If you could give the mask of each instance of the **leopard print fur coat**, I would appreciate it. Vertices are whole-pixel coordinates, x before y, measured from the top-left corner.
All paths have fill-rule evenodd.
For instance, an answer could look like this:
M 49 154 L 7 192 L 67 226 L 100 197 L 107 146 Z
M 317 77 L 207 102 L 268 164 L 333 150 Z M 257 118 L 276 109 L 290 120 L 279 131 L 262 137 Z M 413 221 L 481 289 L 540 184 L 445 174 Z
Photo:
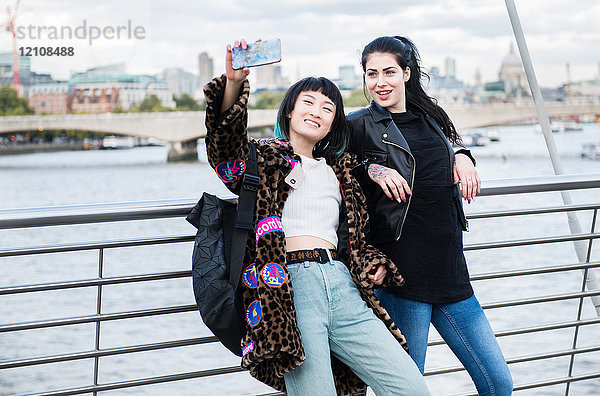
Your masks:
M 243 354 L 241 366 L 249 370 L 252 376 L 272 387 L 281 391 L 285 390 L 283 375 L 301 364 L 305 358 L 300 332 L 297 326 L 292 287 L 285 268 L 286 257 L 285 236 L 279 225 L 284 204 L 292 188 L 284 180 L 291 171 L 294 161 L 302 161 L 287 142 L 275 138 L 256 142 L 257 152 L 258 173 L 261 180 L 257 195 L 254 220 L 254 231 L 250 230 L 244 261 L 245 274 L 254 281 L 247 282 L 244 277 L 243 305 L 246 310 L 246 330 L 242 342 Z M 375 264 L 383 264 L 387 267 L 386 285 L 401 285 L 403 280 L 397 268 L 387 257 L 365 242 L 368 217 L 365 198 L 358 183 L 349 171 L 358 163 L 352 154 L 344 153 L 340 158 L 328 159 L 339 181 L 345 206 L 349 237 L 350 257 L 347 264 L 361 296 L 406 350 L 406 342 L 403 336 L 373 293 L 373 285 L 366 275 Z M 205 86 L 207 135 L 205 141 L 210 164 L 232 192 L 238 193 L 248 154 L 247 115 L 247 103 L 250 88 L 248 80 L 244 82 L 237 102 L 223 114 L 219 115 L 226 79 L 224 75 L 214 79 Z M 364 386 L 363 382 L 345 365 L 332 356 L 332 366 L 336 387 L 339 394 L 347 394 Z M 279 263 L 286 273 L 283 284 L 272 287 L 259 275 L 263 267 L 270 263 Z

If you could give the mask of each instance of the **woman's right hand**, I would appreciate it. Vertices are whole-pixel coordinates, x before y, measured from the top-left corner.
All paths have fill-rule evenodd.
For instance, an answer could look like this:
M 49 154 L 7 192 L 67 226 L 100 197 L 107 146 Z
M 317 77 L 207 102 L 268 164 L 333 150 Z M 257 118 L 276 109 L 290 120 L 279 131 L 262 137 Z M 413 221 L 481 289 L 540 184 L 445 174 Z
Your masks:
M 370 164 L 368 170 L 369 178 L 380 186 L 388 198 L 397 200 L 399 202 L 407 202 L 407 195 L 412 196 L 412 193 L 406 180 L 394 169 L 377 164 Z
M 225 90 L 220 109 L 220 115 L 226 112 L 237 100 L 240 94 L 240 89 L 244 81 L 250 72 L 249 68 L 234 70 L 232 64 L 232 49 L 231 45 L 227 45 L 226 50 L 226 61 L 225 59 L 227 81 L 226 83 Z M 234 44 L 235 49 L 240 46 L 245 50 L 247 47 L 247 42 L 243 39 L 240 41 L 236 40 Z
M 238 83 L 238 84 L 244 81 L 246 77 L 250 72 L 249 68 L 234 70 L 232 66 L 232 46 L 227 44 L 226 53 L 226 60 L 225 60 L 227 80 Z M 247 43 L 245 39 L 241 39 L 240 41 L 236 40 L 233 46 L 235 48 L 242 47 L 242 49 L 247 49 Z

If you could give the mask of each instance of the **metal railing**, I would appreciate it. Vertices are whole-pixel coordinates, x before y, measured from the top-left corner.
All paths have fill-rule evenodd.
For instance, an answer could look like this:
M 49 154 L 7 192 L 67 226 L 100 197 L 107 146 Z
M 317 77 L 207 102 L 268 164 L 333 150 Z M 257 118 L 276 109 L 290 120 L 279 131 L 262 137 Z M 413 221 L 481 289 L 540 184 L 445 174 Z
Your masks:
M 111 356 L 134 354 L 139 352 L 162 350 L 217 342 L 216 337 L 212 336 L 108 348 L 100 348 L 100 339 L 104 322 L 196 311 L 194 304 L 110 313 L 102 313 L 103 287 L 108 285 L 125 284 L 192 277 L 190 270 L 108 277 L 104 275 L 104 250 L 115 248 L 169 244 L 193 241 L 194 235 L 167 236 L 108 240 L 80 243 L 68 243 L 39 246 L 12 247 L 0 249 L 0 258 L 80 251 L 98 251 L 97 277 L 85 279 L 0 287 L 0 301 L 5 296 L 30 293 L 93 287 L 97 288 L 96 310 L 93 314 L 16 323 L 0 323 L 0 334 L 89 323 L 95 324 L 95 349 L 59 354 L 0 360 L 0 378 L 3 370 L 93 358 L 93 383 L 85 386 L 32 393 L 29 395 L 72 395 L 128 388 L 233 373 L 242 371 L 239 365 L 117 382 L 100 383 L 98 376 L 101 359 Z M 582 327 L 600 324 L 600 318 L 582 319 L 582 308 L 585 297 L 600 296 L 600 290 L 585 290 L 585 280 L 590 270 L 600 267 L 600 261 L 591 261 L 592 242 L 600 237 L 596 227 L 600 201 L 587 204 L 511 210 L 500 210 L 470 214 L 468 218 L 472 220 L 569 212 L 592 212 L 591 229 L 584 234 L 548 236 L 465 244 L 465 251 L 472 251 L 576 241 L 588 241 L 586 262 L 476 274 L 471 275 L 472 282 L 561 273 L 580 270 L 583 274 L 581 289 L 561 294 L 541 294 L 533 297 L 496 301 L 483 304 L 485 310 L 568 300 L 578 300 L 577 320 L 496 331 L 496 337 L 533 334 L 561 329 L 575 329 L 569 348 L 542 353 L 507 357 L 509 365 L 569 356 L 568 375 L 556 378 L 515 384 L 515 391 L 547 387 L 565 383 L 569 394 L 568 384 L 600 378 L 600 372 L 573 375 L 574 357 L 600 351 L 600 345 L 577 347 L 579 331 Z M 153 219 L 178 218 L 185 216 L 195 204 L 195 200 L 173 200 L 113 204 L 83 205 L 0 211 L 0 230 L 23 228 Z M 483 196 L 600 188 L 600 175 L 574 175 L 494 181 L 487 182 L 482 191 Z M 425 371 L 427 377 L 463 371 L 462 365 Z M 442 339 L 434 339 L 428 345 L 433 346 L 444 344 Z

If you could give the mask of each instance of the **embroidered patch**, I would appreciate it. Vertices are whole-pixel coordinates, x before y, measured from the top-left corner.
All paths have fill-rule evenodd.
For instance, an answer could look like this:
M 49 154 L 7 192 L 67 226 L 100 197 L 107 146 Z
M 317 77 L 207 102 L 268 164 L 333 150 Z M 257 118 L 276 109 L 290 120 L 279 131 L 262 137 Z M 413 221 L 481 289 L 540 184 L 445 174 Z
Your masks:
M 261 271 L 261 275 L 265 283 L 269 286 L 274 288 L 278 288 L 284 283 L 286 279 L 286 275 L 283 267 L 276 263 L 271 262 L 265 265 Z
M 246 311 L 246 319 L 247 323 L 251 326 L 256 326 L 260 321 L 262 317 L 262 313 L 260 301 L 258 300 L 254 300 L 248 307 Z
M 217 174 L 222 181 L 226 182 L 233 182 L 239 179 L 243 174 L 245 172 L 246 166 L 245 162 L 242 160 L 235 160 L 231 161 L 223 162 L 217 165 L 216 170 Z
M 278 216 L 272 216 L 264 219 L 259 222 L 256 229 L 256 243 L 258 243 L 258 240 L 264 235 L 271 232 L 276 231 L 283 231 L 281 220 Z
M 255 264 L 254 263 L 247 266 L 243 273 L 243 281 L 246 286 L 250 288 L 256 288 L 258 287 L 257 276 L 257 272 Z
M 290 161 L 290 163 L 292 167 L 293 170 L 295 166 L 299 161 L 286 156 L 283 157 L 286 159 L 289 163 Z
M 243 347 L 242 351 L 243 353 L 242 357 L 243 356 L 247 355 L 249 353 L 254 350 L 254 344 L 255 343 L 251 342 L 250 343 Z

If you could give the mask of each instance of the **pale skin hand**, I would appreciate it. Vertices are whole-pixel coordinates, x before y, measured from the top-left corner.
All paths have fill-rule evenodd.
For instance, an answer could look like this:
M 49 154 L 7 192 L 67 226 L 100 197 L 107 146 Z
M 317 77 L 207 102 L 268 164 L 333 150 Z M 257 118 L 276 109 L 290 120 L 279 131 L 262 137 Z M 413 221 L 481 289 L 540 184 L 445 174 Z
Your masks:
M 461 183 L 462 194 L 464 199 L 470 203 L 476 195 L 480 194 L 481 181 L 471 159 L 465 154 L 460 153 L 455 155 L 455 161 L 453 170 L 454 176 L 454 184 Z
M 368 278 L 376 285 L 381 285 L 383 282 L 387 273 L 387 270 L 384 265 L 379 264 L 375 266 L 372 268 L 377 270 L 374 274 L 368 273 Z
M 231 45 L 227 45 L 226 52 L 226 61 L 225 59 L 227 81 L 223 98 L 220 110 L 221 115 L 235 103 L 239 96 L 242 84 L 250 72 L 249 68 L 245 68 L 237 70 L 234 70 L 232 66 L 232 49 Z M 246 40 L 242 39 L 241 41 L 236 40 L 234 44 L 235 49 L 240 46 L 244 49 L 248 48 Z M 260 39 L 256 41 L 261 41 Z
M 412 193 L 406 180 L 394 169 L 377 164 L 371 164 L 368 169 L 368 172 L 370 179 L 379 185 L 388 198 L 406 202 L 407 200 L 407 195 L 412 196 Z

